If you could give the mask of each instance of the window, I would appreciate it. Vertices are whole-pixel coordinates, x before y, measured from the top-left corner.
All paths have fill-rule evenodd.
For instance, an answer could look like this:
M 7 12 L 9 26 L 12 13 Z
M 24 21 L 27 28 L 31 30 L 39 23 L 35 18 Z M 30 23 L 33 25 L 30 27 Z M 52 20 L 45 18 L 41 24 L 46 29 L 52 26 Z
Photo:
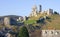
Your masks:
M 45 34 L 47 34 L 47 31 L 45 31 Z
M 53 31 L 51 31 L 51 34 L 53 34 Z

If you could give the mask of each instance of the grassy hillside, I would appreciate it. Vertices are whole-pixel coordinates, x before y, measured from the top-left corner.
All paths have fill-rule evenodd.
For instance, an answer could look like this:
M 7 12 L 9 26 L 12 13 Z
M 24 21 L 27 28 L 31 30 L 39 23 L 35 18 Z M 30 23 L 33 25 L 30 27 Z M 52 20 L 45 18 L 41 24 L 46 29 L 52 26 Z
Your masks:
M 51 21 L 52 22 L 50 22 L 46 20 L 47 24 L 43 26 L 42 25 L 42 29 L 54 29 L 59 30 L 60 28 L 60 15 L 52 15 L 51 17 L 50 15 Z
M 41 25 L 41 21 L 43 21 L 39 19 L 42 18 L 44 18 L 44 16 L 47 16 L 44 14 L 38 14 L 38 16 L 36 17 L 32 16 L 34 17 L 30 17 L 26 22 L 25 20 L 25 24 L 32 24 L 34 26 L 41 26 L 41 29 L 60 29 L 60 15 L 56 14 L 54 14 L 50 16 L 49 15 L 47 19 L 46 17 L 44 21 L 46 23 Z M 37 20 L 40 20 L 38 24 L 37 21 Z

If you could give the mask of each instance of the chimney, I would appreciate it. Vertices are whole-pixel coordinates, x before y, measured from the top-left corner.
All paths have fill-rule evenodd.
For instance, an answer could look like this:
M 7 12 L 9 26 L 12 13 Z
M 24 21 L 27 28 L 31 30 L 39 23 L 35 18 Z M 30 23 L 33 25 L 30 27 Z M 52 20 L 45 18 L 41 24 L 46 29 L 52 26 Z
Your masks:
M 40 9 L 39 7 L 39 12 L 43 11 L 42 10 L 42 6 L 40 5 L 39 5 Z

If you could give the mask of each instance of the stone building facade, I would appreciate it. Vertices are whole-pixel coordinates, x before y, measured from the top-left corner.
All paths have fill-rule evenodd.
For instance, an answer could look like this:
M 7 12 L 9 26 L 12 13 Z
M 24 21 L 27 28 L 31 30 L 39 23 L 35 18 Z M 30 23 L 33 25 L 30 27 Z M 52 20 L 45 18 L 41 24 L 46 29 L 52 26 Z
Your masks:
M 41 37 L 60 37 L 60 30 L 42 30 L 42 34 Z

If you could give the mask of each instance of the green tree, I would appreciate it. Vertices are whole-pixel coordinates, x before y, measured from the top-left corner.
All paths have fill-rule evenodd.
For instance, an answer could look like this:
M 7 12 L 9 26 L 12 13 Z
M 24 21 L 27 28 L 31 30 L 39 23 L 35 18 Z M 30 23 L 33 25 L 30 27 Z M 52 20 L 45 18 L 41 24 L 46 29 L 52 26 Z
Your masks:
M 29 34 L 27 29 L 24 25 L 23 27 L 21 27 L 19 32 L 18 37 L 29 37 Z
M 58 12 L 54 11 L 54 14 L 60 14 Z

